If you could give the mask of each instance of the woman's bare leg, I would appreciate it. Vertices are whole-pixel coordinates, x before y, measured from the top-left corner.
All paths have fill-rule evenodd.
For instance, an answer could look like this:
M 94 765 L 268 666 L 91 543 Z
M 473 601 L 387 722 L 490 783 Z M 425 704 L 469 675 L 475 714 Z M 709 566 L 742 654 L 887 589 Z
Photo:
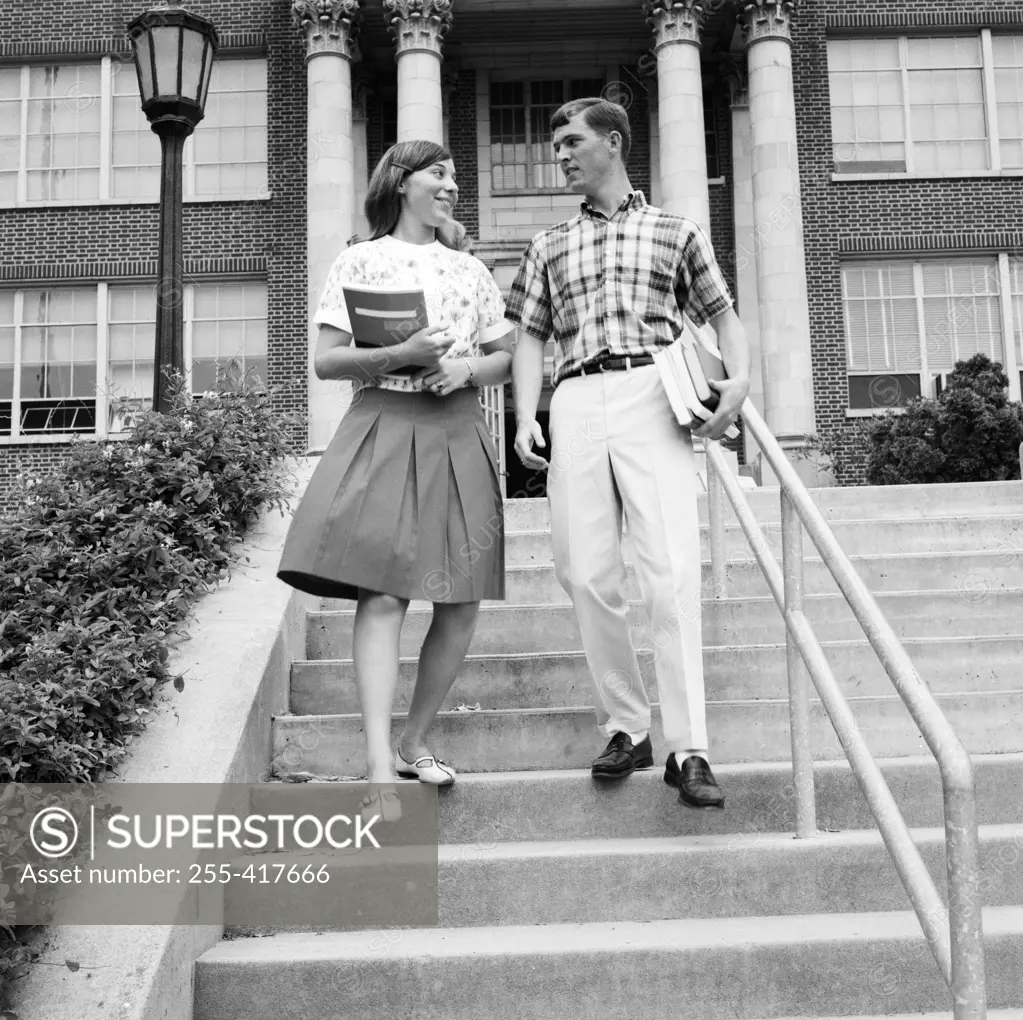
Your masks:
M 399 748 L 405 760 L 411 762 L 430 751 L 425 742 L 426 734 L 462 666 L 474 632 L 479 608 L 479 603 L 435 603 L 432 622 L 420 652 L 416 685 L 404 730 L 399 741 Z
M 360 589 L 354 627 L 353 658 L 367 749 L 367 776 L 370 783 L 391 783 L 396 779 L 391 738 L 391 717 L 398 674 L 400 632 L 409 601 L 392 596 Z

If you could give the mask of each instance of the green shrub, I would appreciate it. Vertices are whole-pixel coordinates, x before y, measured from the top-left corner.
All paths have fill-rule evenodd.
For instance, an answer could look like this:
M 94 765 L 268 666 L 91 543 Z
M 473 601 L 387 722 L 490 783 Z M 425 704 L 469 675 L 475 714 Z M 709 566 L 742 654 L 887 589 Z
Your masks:
M 948 387 L 935 399 L 919 398 L 910 402 L 901 414 L 890 413 L 873 420 L 867 427 L 868 447 L 866 474 L 868 483 L 877 485 L 1005 480 L 1020 477 L 1019 446 L 1023 439 L 1023 405 L 1007 400 L 1008 379 L 1001 366 L 980 353 L 968 360 L 958 362 L 948 379 Z
M 299 417 L 274 410 L 272 394 L 237 389 L 189 400 L 178 387 L 170 414 L 124 411 L 131 429 L 126 441 L 73 443 L 67 460 L 47 478 L 20 477 L 10 508 L 0 516 L 0 782 L 77 783 L 102 780 L 123 758 L 133 737 L 142 729 L 158 688 L 172 678 L 180 691 L 184 681 L 168 670 L 168 643 L 179 635 L 192 602 L 230 569 L 232 547 L 263 508 L 283 507 L 287 491 L 283 466 Z M 23 966 L 29 950 L 15 941 L 20 931 L 0 927 L 0 1003 L 5 978 Z

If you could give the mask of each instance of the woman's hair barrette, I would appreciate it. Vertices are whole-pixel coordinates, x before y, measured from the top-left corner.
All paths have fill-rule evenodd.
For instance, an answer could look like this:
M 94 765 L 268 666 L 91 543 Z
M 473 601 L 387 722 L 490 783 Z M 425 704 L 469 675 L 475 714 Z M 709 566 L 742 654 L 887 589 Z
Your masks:
M 413 168 L 397 161 L 392 159 L 391 161 L 391 165 L 399 168 L 406 172 L 410 173 L 415 172 Z

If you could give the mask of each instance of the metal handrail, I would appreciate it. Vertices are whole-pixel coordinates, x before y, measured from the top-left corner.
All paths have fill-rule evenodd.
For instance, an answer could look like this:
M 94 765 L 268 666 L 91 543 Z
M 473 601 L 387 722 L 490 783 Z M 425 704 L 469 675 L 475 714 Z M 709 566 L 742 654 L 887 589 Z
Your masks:
M 953 995 L 954 1020 L 985 1020 L 986 1001 L 979 878 L 979 854 L 973 768 L 970 758 L 875 601 L 761 416 L 747 399 L 742 408 L 743 421 L 780 482 L 783 570 L 779 567 L 737 480 L 733 477 L 717 442 L 706 441 L 708 502 L 712 577 L 717 598 L 727 593 L 722 489 L 728 498 L 785 619 L 789 680 L 789 700 L 798 837 L 810 836 L 816 831 L 813 772 L 809 736 L 808 671 L 856 776 L 912 904 L 941 973 Z M 946 909 L 881 772 L 873 758 L 803 608 L 803 526 L 809 534 L 938 763 L 943 787 L 949 905 Z

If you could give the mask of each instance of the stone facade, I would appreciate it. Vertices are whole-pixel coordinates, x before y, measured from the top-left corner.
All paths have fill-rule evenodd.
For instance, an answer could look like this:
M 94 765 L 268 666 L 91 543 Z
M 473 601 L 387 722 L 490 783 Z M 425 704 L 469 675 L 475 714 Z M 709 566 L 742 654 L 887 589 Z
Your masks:
M 850 435 L 841 278 L 842 259 L 866 252 L 1020 252 L 1023 193 L 1018 176 L 889 180 L 835 180 L 833 175 L 826 49 L 827 33 L 1021 26 L 1023 11 L 1015 0 L 985 0 L 939 11 L 921 0 L 858 3 L 854 11 L 838 0 L 793 3 L 757 0 L 761 18 L 791 21 L 793 91 L 812 374 L 812 420 L 816 431 Z M 658 110 L 671 76 L 660 76 L 652 54 L 664 28 L 646 24 L 647 13 L 663 19 L 663 5 L 623 1 L 621 10 L 572 20 L 579 37 L 565 40 L 554 10 L 515 15 L 535 33 L 533 44 L 514 39 L 512 11 L 495 17 L 492 39 L 459 34 L 458 5 L 427 3 L 430 12 L 451 18 L 446 34 L 434 26 L 425 58 L 436 64 L 446 136 L 459 170 L 459 217 L 502 286 L 509 284 L 518 253 L 534 231 L 573 213 L 577 199 L 554 191 L 491 195 L 489 84 L 492 79 L 552 77 L 556 67 L 569 78 L 601 75 L 610 96 L 627 106 L 634 135 L 629 176 L 649 197 L 661 194 L 663 160 L 673 152 L 658 135 Z M 291 409 L 308 407 L 308 164 L 316 155 L 309 146 L 306 41 L 292 19 L 290 0 L 258 0 L 243 7 L 220 0 L 202 0 L 189 6 L 212 19 L 221 34 L 223 54 L 265 55 L 268 71 L 268 192 L 256 201 L 185 201 L 185 256 L 192 279 L 261 278 L 268 286 L 268 382 L 294 384 L 282 401 Z M 71 207 L 0 208 L 0 283 L 142 278 L 155 271 L 156 204 L 94 203 Z M 736 289 L 743 252 L 737 251 L 732 125 L 727 78 L 728 52 L 742 60 L 740 45 L 728 35 L 742 5 L 707 4 L 698 19 L 703 96 L 712 103 L 716 174 L 707 187 L 711 236 L 729 284 Z M 9 63 L 115 55 L 127 59 L 123 28 L 138 10 L 119 1 L 60 11 L 46 3 L 0 13 L 0 57 Z M 396 67 L 393 36 L 378 6 L 362 18 L 352 69 L 367 81 L 365 143 L 355 162 L 371 171 L 389 141 L 397 137 L 400 105 L 411 101 Z M 0 485 L 17 469 L 42 470 L 62 454 L 59 443 L 0 444 Z M 411 22 L 418 5 L 391 2 L 392 15 Z M 608 27 L 620 14 L 626 29 Z

